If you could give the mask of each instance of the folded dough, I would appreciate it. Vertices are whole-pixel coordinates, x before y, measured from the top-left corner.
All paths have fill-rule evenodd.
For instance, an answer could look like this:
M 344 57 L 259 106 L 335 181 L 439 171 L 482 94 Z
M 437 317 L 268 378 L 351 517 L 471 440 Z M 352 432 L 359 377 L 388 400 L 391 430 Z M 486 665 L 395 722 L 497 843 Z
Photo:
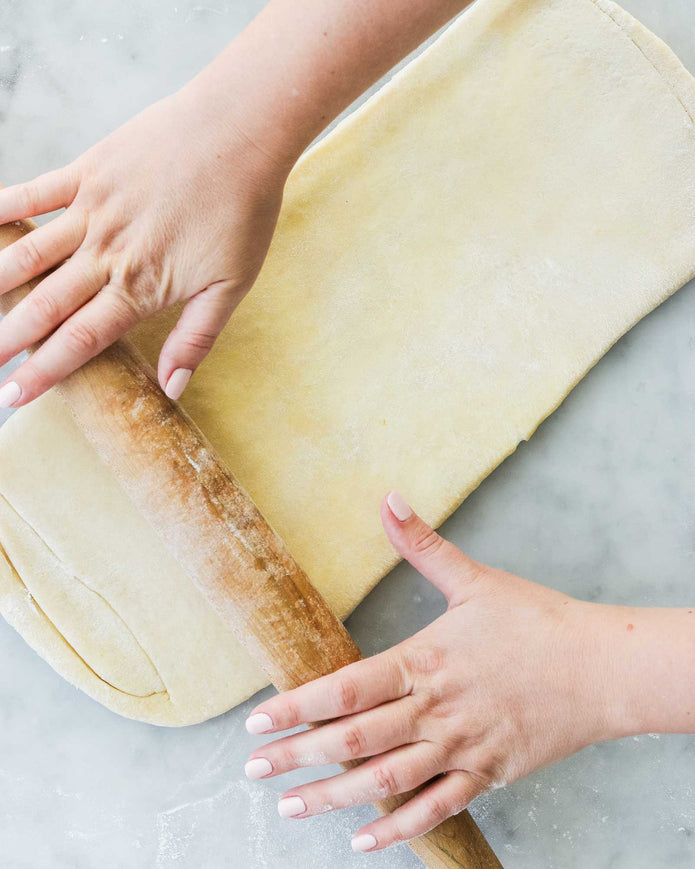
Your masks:
M 483 478 L 526 438 L 621 334 L 695 274 L 695 85 L 667 47 L 608 0 L 480 0 L 424 53 L 303 157 L 291 175 L 276 236 L 260 279 L 183 395 L 185 405 L 339 616 L 345 617 L 397 560 L 380 527 L 378 502 L 395 485 L 427 520 L 439 525 Z M 57 397 L 51 394 L 13 415 L 0 434 L 0 611 L 56 670 L 102 703 L 125 715 L 170 726 L 200 721 L 242 701 L 267 681 L 135 510 L 73 423 Z M 169 311 L 138 327 L 131 336 L 152 362 L 178 311 Z

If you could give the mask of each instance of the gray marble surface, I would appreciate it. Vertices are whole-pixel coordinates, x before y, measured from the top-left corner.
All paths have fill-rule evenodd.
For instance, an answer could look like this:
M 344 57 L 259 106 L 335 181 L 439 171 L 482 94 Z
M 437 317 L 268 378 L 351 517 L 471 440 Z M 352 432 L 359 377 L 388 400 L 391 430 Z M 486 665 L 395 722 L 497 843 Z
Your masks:
M 256 741 L 242 727 L 251 702 L 203 725 L 179 730 L 160 729 L 116 717 L 64 682 L 4 623 L 0 625 L 0 863 L 2 869 L 153 867 L 164 869 L 360 866 L 398 869 L 420 865 L 405 846 L 367 857 L 350 853 L 349 834 L 373 815 L 366 807 L 299 822 L 280 821 L 274 808 L 279 792 L 307 774 L 248 784 L 241 766 Z M 694 603 L 695 519 L 693 436 L 695 418 L 695 286 L 686 287 L 627 335 L 574 391 L 558 411 L 478 489 L 444 526 L 444 533 L 477 558 L 590 600 L 649 605 L 682 605 Z M 101 0 L 0 0 L 0 179 L 7 185 L 64 164 L 148 103 L 174 90 L 213 57 L 262 4 L 261 0 Z M 546 867 L 636 869 L 695 866 L 695 739 L 647 736 L 597 746 L 476 801 L 473 812 L 507 869 Z M 365 652 L 374 653 L 413 633 L 443 611 L 442 600 L 410 567 L 401 565 L 382 582 L 351 618 L 348 625 Z M 695 72 L 695 8 L 690 0 L 624 0 L 624 5 L 672 45 L 689 68 Z

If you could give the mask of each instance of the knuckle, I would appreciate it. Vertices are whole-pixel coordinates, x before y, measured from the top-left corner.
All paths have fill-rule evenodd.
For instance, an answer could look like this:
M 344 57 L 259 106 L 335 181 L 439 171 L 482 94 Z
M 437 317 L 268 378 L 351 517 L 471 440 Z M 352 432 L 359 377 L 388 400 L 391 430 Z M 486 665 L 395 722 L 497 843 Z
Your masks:
M 42 393 L 49 385 L 46 381 L 46 376 L 34 362 L 33 357 L 30 357 L 21 367 L 22 400 L 28 396 L 35 397 Z
M 36 210 L 38 206 L 38 192 L 34 184 L 30 183 L 26 183 L 20 188 L 18 196 L 21 208 L 28 214 L 33 214 Z
M 131 324 L 145 318 L 154 312 L 153 300 L 150 293 L 141 288 L 141 277 L 140 272 L 134 270 L 117 278 L 112 273 L 104 289 L 108 294 L 115 312 L 124 323 Z
M 401 692 L 404 695 L 413 693 L 414 689 L 413 671 L 409 664 L 408 657 L 408 645 L 405 641 L 389 650 L 393 657 Z
M 404 661 L 407 668 L 411 673 L 419 675 L 430 675 L 442 671 L 446 665 L 446 652 L 441 646 L 413 646 L 408 648 L 404 653 Z
M 462 737 L 461 733 L 455 728 L 461 717 L 460 700 L 453 698 L 451 694 L 440 686 L 433 686 L 422 699 L 427 715 L 433 719 L 437 720 L 442 728 L 441 739 L 443 743 L 452 746 L 458 745 Z M 451 733 L 448 725 L 455 726 Z
M 467 803 L 477 793 L 481 793 L 493 789 L 506 781 L 513 780 L 514 777 L 501 761 L 494 759 L 490 759 L 479 772 L 472 771 L 469 774 L 474 784 L 474 792 L 470 794 Z
M 443 538 L 435 531 L 429 527 L 416 534 L 411 544 L 413 551 L 421 555 L 431 556 L 436 553 L 440 549 L 444 542 Z
M 181 343 L 188 349 L 193 351 L 206 353 L 211 350 L 216 340 L 217 335 L 210 332 L 199 330 L 187 330 L 181 337 Z
M 289 771 L 302 766 L 297 757 L 289 750 L 279 750 L 277 754 L 272 754 L 266 749 L 263 757 L 267 758 L 271 763 L 275 771 Z
M 100 341 L 98 333 L 90 324 L 79 321 L 70 325 L 65 336 L 65 340 L 68 350 L 77 355 L 93 355 L 98 352 L 100 345 Z
M 305 792 L 307 799 L 305 801 L 310 807 L 310 811 L 312 815 L 324 814 L 333 810 L 336 806 L 335 797 L 331 794 L 329 790 L 323 787 L 318 787 Z
M 477 789 L 481 791 L 487 788 L 491 782 L 500 781 L 508 778 L 504 760 L 501 755 L 483 744 L 464 746 L 461 757 L 461 761 L 466 770 L 468 777 L 474 781 Z
M 45 292 L 36 290 L 27 296 L 27 306 L 33 317 L 41 323 L 55 323 L 61 319 L 60 307 L 56 298 Z
M 499 757 L 495 753 L 488 751 L 483 751 L 473 764 L 473 768 L 469 773 L 480 783 L 481 787 L 486 787 L 487 783 L 505 778 L 504 769 L 504 765 Z
M 110 226 L 104 226 L 95 240 L 95 245 L 98 252 L 103 255 L 107 254 L 121 256 L 127 252 L 131 244 L 125 226 L 118 224 Z
M 25 271 L 29 271 L 34 272 L 42 268 L 43 259 L 34 241 L 29 234 L 16 246 L 15 257 L 20 267 Z
M 379 797 L 385 797 L 393 795 L 399 792 L 398 787 L 398 782 L 394 771 L 384 764 L 375 766 L 372 774 L 376 792 Z
M 394 815 L 393 814 L 391 824 L 391 834 L 390 839 L 392 843 L 406 841 L 408 837 L 402 825 L 398 816 Z
M 429 827 L 433 827 L 449 816 L 450 812 L 448 806 L 438 797 L 431 795 L 423 799 L 422 813 L 423 817 L 423 822 Z
M 93 213 L 95 204 L 80 191 L 70 209 L 80 209 L 80 211 L 89 215 L 83 246 L 99 261 L 108 266 L 110 265 L 109 256 L 122 252 L 117 247 L 115 243 L 120 236 L 122 230 L 109 227 L 103 219 Z
M 108 275 L 108 281 L 106 285 L 111 292 L 127 297 L 135 296 L 134 290 L 141 285 L 146 274 L 146 268 L 138 256 L 133 255 L 127 256 L 114 256 L 113 242 L 115 230 L 106 236 L 101 235 L 97 242 L 97 257 L 99 253 L 99 248 L 102 248 L 102 256 Z
M 355 758 L 364 756 L 366 749 L 366 742 L 361 729 L 356 726 L 350 726 L 345 731 L 343 735 L 343 744 L 348 758 Z
M 275 722 L 277 727 L 286 728 L 290 728 L 295 726 L 300 723 L 300 717 L 299 710 L 294 701 L 285 698 L 284 707 L 281 713 L 274 714 L 272 717 Z
M 337 692 L 337 697 L 339 710 L 343 714 L 351 712 L 357 707 L 359 696 L 359 691 L 356 682 L 351 677 L 344 677 L 338 681 Z
M 138 298 L 128 293 L 109 286 L 109 294 L 115 320 L 124 327 L 128 326 L 148 315 L 149 310 L 143 299 Z

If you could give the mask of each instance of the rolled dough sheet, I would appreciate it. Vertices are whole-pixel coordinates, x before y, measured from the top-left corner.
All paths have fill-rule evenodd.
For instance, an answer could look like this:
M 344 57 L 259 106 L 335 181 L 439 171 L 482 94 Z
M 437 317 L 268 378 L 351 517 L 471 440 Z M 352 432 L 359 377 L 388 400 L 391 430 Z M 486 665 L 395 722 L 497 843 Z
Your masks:
M 377 505 L 388 488 L 398 487 L 427 520 L 437 526 L 562 401 L 572 387 L 624 332 L 693 276 L 695 268 L 695 83 L 666 46 L 608 0 L 480 0 L 424 53 L 303 157 L 291 175 L 275 239 L 261 276 L 184 394 L 184 404 L 340 617 L 345 617 L 397 560 L 381 529 Z M 53 394 L 16 413 L 0 432 L 0 610 L 55 670 L 105 705 L 128 716 L 166 725 L 194 723 L 234 706 L 267 682 L 124 495 Z M 172 310 L 138 327 L 131 336 L 153 363 L 177 312 Z

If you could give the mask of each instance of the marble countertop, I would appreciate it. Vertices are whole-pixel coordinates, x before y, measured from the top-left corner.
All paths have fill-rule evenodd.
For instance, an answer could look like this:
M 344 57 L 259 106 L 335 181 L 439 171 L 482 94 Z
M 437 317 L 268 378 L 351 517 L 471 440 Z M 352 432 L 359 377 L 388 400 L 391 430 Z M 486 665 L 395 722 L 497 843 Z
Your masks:
M 421 865 L 405 846 L 367 857 L 349 851 L 350 833 L 373 816 L 369 806 L 299 822 L 280 821 L 275 806 L 280 791 L 311 776 L 299 773 L 264 783 L 246 782 L 242 764 L 258 738 L 248 737 L 243 724 L 252 702 L 200 726 L 166 730 L 119 718 L 71 687 L 38 658 L 13 630 L 0 621 L 0 865 L 5 869 L 79 869 L 93 866 L 169 869 L 359 867 L 402 869 Z M 695 284 L 680 291 L 621 340 L 532 438 L 490 476 L 445 525 L 442 532 L 476 558 L 590 600 L 641 605 L 682 605 L 694 603 L 695 527 L 695 331 Z M 0 0 L 0 180 L 9 185 L 66 163 L 147 104 L 179 87 L 230 40 L 263 4 L 261 0 L 101 0 Z M 644 736 L 588 748 L 574 757 L 479 799 L 471 810 L 507 869 L 610 867 L 620 869 L 695 866 L 695 738 Z M 349 628 L 368 655 L 410 635 L 442 612 L 442 598 L 407 565 L 399 565 L 350 617 Z M 624 0 L 623 5 L 668 42 L 695 72 L 695 8 L 690 0 Z

